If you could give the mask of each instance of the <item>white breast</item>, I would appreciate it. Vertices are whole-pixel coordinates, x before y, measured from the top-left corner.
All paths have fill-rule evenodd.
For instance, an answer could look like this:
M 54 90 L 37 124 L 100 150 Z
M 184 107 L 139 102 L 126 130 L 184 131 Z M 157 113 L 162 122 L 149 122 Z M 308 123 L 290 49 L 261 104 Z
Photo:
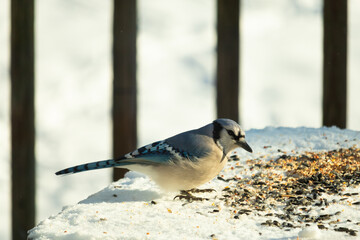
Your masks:
M 172 191 L 189 190 L 197 187 L 209 181 L 215 177 L 223 168 L 227 162 L 227 157 L 221 162 L 222 157 L 222 153 L 219 149 L 211 153 L 208 157 L 197 160 L 199 161 L 181 160 L 175 161 L 169 164 L 157 166 L 148 166 L 134 165 L 128 166 L 128 169 L 146 174 L 150 177 L 163 189 L 167 191 Z

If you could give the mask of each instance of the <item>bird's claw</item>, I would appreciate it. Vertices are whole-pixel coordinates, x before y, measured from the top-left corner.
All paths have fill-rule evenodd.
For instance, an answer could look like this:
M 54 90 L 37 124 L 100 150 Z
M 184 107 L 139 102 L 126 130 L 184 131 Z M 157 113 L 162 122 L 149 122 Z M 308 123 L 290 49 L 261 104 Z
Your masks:
M 197 197 L 192 195 L 188 196 L 190 195 L 178 195 L 174 197 L 174 201 L 177 198 L 179 198 L 179 200 L 185 199 L 189 202 L 198 201 L 208 200 L 206 201 L 210 200 L 207 198 Z
M 179 198 L 179 200 L 185 199 L 189 202 L 197 201 L 201 201 L 205 200 L 208 201 L 209 199 L 207 198 L 197 197 L 191 194 L 192 193 L 198 193 L 211 192 L 216 191 L 213 189 L 193 189 L 189 190 L 182 190 L 179 195 L 175 196 L 174 199 Z
M 216 192 L 216 190 L 214 189 L 198 189 L 194 188 L 187 191 L 190 193 L 190 192 L 193 193 L 205 193 Z
M 207 198 L 198 197 L 191 195 L 178 195 L 174 197 L 174 201 L 177 197 L 180 200 L 185 199 L 189 202 L 197 201 L 210 200 Z

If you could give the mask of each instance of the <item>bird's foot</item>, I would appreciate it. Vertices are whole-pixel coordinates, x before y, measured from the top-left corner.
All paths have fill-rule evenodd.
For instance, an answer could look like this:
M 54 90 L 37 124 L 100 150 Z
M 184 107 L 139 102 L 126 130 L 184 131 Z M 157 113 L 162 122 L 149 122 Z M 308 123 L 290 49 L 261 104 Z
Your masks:
M 179 195 L 175 196 L 174 199 L 179 198 L 180 200 L 185 199 L 189 202 L 197 201 L 210 200 L 207 198 L 197 197 L 191 194 L 190 191 L 192 190 L 185 191 L 187 190 L 182 190 Z
M 216 190 L 214 189 L 200 189 L 194 188 L 187 191 L 190 193 L 205 193 L 216 192 Z

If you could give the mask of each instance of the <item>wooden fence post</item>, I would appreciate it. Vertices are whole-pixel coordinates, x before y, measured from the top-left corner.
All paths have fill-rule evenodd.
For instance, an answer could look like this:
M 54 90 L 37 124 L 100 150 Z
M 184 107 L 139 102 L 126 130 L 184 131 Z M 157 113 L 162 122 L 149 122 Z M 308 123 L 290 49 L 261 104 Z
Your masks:
M 329 126 L 335 125 L 341 128 L 346 128 L 347 100 L 347 0 L 324 0 L 323 19 L 324 30 L 323 41 L 324 46 L 323 49 L 323 125 Z
M 11 176 L 12 218 L 12 240 L 26 239 L 28 230 L 34 227 L 35 221 L 35 140 L 34 105 L 34 22 L 34 0 L 11 0 L 11 60 L 10 64 L 11 86 L 11 167 L 12 171 Z
M 239 28 L 240 6 L 240 0 L 217 0 L 217 57 L 217 117 L 228 118 L 238 122 L 239 120 L 239 44 Z
M 113 117 L 113 157 L 116 158 L 135 149 L 137 144 L 137 102 L 136 91 L 137 87 L 136 80 L 136 34 L 137 30 L 136 17 L 136 0 L 114 0 L 113 44 L 113 71 L 114 75 L 113 86 L 113 107 L 112 111 Z M 126 172 L 126 169 L 114 169 L 113 180 L 115 181 L 123 177 Z

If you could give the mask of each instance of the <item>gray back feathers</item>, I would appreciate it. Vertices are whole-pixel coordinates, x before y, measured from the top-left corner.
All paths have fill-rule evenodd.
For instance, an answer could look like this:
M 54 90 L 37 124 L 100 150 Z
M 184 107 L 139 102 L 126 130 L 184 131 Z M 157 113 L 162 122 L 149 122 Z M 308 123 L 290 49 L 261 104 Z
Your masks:
M 194 156 L 198 157 L 202 157 L 210 153 L 216 145 L 214 144 L 213 135 L 213 124 L 209 124 L 201 128 L 189 131 L 176 135 L 165 140 L 169 144 L 176 147 L 182 151 L 190 153 Z

